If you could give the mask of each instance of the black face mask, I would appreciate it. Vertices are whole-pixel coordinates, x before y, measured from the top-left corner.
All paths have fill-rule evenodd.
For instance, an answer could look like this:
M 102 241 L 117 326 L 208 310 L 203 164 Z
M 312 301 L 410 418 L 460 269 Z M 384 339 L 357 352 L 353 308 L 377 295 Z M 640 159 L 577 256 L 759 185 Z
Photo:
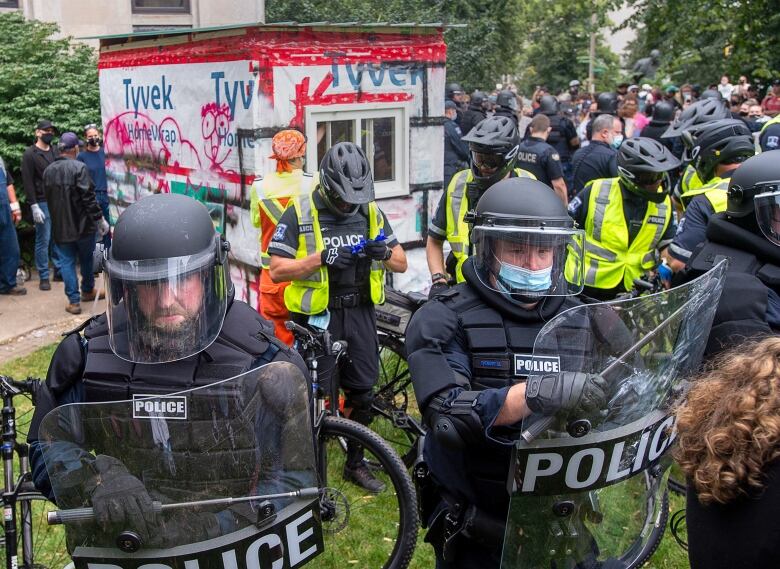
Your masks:
M 51 133 L 45 133 L 39 137 L 42 142 L 48 145 L 53 141 L 54 135 Z
M 748 113 L 746 112 L 740 112 L 739 115 L 744 117 L 748 116 Z
M 96 147 L 99 146 L 100 142 L 100 138 L 98 137 L 91 137 L 87 139 L 87 144 L 92 147 Z

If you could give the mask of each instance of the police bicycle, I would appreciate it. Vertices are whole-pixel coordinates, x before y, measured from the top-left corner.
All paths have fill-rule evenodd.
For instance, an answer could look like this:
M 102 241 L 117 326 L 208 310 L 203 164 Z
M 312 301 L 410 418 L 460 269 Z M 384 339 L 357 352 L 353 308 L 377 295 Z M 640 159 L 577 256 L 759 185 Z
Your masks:
M 149 385 L 149 394 L 135 394 L 133 400 L 66 404 L 54 409 L 43 418 L 39 427 L 39 445 L 59 511 L 48 512 L 49 524 L 64 524 L 68 551 L 77 568 L 96 566 L 127 569 L 152 568 L 225 569 L 298 568 L 317 560 L 324 548 L 318 480 L 310 418 L 307 380 L 303 371 L 290 362 L 273 362 L 228 379 L 210 383 L 206 381 L 194 388 L 171 394 Z
M 373 429 L 394 446 L 407 468 L 412 468 L 417 456 L 420 437 L 425 433 L 420 412 L 417 406 L 406 358 L 405 335 L 408 324 L 416 310 L 428 300 L 425 295 L 413 292 L 406 293 L 385 286 L 385 304 L 375 306 L 379 346 L 379 376 L 375 389 L 372 410 L 374 416 Z
M 32 482 L 29 464 L 29 446 L 18 438 L 27 436 L 24 430 L 28 424 L 40 380 L 35 378 L 18 381 L 6 376 L 0 376 L 0 395 L 3 401 L 2 418 L 2 447 L 4 482 L 3 492 L 4 532 L 1 546 L 5 553 L 5 565 L 7 569 L 17 569 L 17 567 L 41 569 L 47 567 L 39 562 L 43 556 L 50 566 L 62 565 L 65 557 L 61 554 L 64 544 L 62 536 L 54 531 L 41 536 L 41 530 L 46 530 L 45 515 L 47 498 L 37 491 Z M 28 399 L 30 403 L 28 410 L 20 410 L 18 417 L 15 402 L 19 398 Z M 22 553 L 21 561 L 18 556 L 20 545 Z M 46 556 L 41 550 L 43 546 L 47 549 Z
M 320 505 L 325 541 L 325 552 L 318 561 L 324 567 L 340 566 L 345 563 L 354 563 L 361 567 L 380 567 L 386 569 L 405 569 L 409 564 L 415 549 L 419 524 L 414 487 L 403 462 L 389 443 L 369 428 L 339 415 L 339 367 L 349 356 L 346 342 L 334 340 L 327 330 L 317 330 L 288 321 L 286 325 L 296 338 L 297 346 L 307 365 L 312 383 L 311 419 L 315 434 L 318 481 L 323 491 Z M 343 474 L 349 444 L 360 445 L 364 450 L 364 462 L 385 488 L 373 494 L 345 480 Z
M 535 341 L 534 356 L 559 355 L 562 367 L 586 373 L 599 373 L 608 384 L 608 401 L 601 411 L 565 417 L 533 415 L 523 420 L 522 432 L 514 450 L 507 484 L 511 497 L 502 555 L 502 569 L 569 567 L 581 569 L 630 569 L 639 567 L 651 557 L 661 540 L 668 517 L 668 493 L 666 482 L 671 461 L 668 451 L 676 438 L 674 408 L 686 392 L 687 378 L 697 373 L 722 288 L 725 263 L 721 263 L 703 276 L 682 286 L 646 297 L 574 307 L 546 323 Z M 602 324 L 587 341 L 574 345 L 571 330 L 581 330 L 586 322 Z M 542 378 L 530 377 L 526 392 L 532 395 Z

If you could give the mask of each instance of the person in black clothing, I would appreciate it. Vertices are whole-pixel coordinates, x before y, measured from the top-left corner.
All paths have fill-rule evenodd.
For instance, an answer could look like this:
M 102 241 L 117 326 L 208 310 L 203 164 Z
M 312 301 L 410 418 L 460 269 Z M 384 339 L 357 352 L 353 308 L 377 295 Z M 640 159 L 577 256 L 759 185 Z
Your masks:
M 574 195 L 578 194 L 589 181 L 601 178 L 611 178 L 617 176 L 617 153 L 616 149 L 622 142 L 622 123 L 615 115 L 602 114 L 591 121 L 593 128 L 593 134 L 591 142 L 588 146 L 578 149 L 575 153 L 572 160 L 573 172 L 573 191 Z
M 590 112 L 590 119 L 586 127 L 586 137 L 588 141 L 592 140 L 593 134 L 593 122 L 598 116 L 606 114 L 618 117 L 618 106 L 619 102 L 617 94 L 612 92 L 602 92 L 597 96 L 596 101 L 597 106 L 596 111 Z M 625 136 L 624 120 L 620 117 L 621 127 L 621 134 Z
M 454 102 L 456 106 L 457 115 L 455 122 L 460 126 L 465 108 L 464 98 L 465 92 L 459 83 L 448 83 L 445 90 L 445 102 L 450 101 Z
M 690 569 L 751 569 L 759 567 L 780 567 L 780 434 L 780 338 L 773 336 L 753 343 L 737 345 L 719 356 L 711 371 L 696 379 L 684 403 L 677 411 L 677 444 L 674 454 L 688 481 L 686 516 Z
M 446 189 L 455 173 L 467 167 L 469 158 L 469 151 L 468 144 L 461 140 L 463 135 L 462 130 L 455 121 L 457 114 L 457 108 L 454 102 L 450 101 L 445 101 L 445 113 L 446 119 L 444 125 L 445 134 L 444 157 L 444 179 L 443 188 Z
M 530 136 L 520 144 L 517 157 L 517 162 L 520 167 L 534 174 L 538 180 L 553 188 L 564 204 L 568 203 L 567 189 L 564 181 L 560 158 L 555 148 L 546 142 L 551 129 L 550 120 L 545 114 L 539 114 L 532 119 L 529 129 Z
M 39 289 L 45 291 L 52 290 L 49 278 L 49 255 L 51 235 L 51 218 L 43 186 L 43 172 L 58 157 L 58 151 L 51 145 L 57 130 L 50 120 L 39 120 L 35 131 L 36 142 L 26 149 L 22 157 L 21 172 L 27 203 L 31 207 L 35 228 L 35 262 L 39 277 Z M 59 269 L 59 262 L 55 251 L 52 255 L 52 261 L 55 267 L 55 276 Z
M 572 191 L 573 183 L 572 155 L 580 146 L 580 141 L 575 127 L 572 121 L 560 114 L 557 99 L 551 95 L 544 95 L 540 102 L 540 112 L 549 117 L 551 129 L 546 142 L 555 148 L 559 157 L 564 180 L 568 191 Z
M 666 137 L 661 137 L 668 129 L 675 117 L 675 107 L 666 101 L 660 101 L 654 105 L 651 120 L 641 131 L 641 136 L 647 138 L 651 138 L 658 141 L 669 149 L 678 159 L 682 158 L 684 146 L 680 136 Z
M 494 116 L 499 117 L 503 116 L 511 118 L 514 121 L 516 126 L 520 123 L 517 115 L 518 108 L 517 97 L 512 91 L 504 90 L 498 93 L 496 100 L 496 106 L 494 112 Z
M 474 91 L 471 96 L 467 110 L 463 114 L 462 121 L 460 125 L 463 136 L 464 135 L 468 134 L 474 126 L 486 118 L 488 118 L 484 107 L 487 99 L 486 95 L 480 91 Z

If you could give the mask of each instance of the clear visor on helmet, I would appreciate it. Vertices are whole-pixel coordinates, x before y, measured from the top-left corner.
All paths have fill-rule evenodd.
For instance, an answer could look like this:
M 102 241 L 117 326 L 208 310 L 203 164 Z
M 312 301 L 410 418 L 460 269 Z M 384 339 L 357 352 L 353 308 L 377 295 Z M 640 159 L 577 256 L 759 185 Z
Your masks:
M 218 337 L 226 313 L 229 287 L 224 265 L 217 258 L 218 240 L 214 247 L 195 255 L 170 258 L 130 261 L 123 261 L 107 258 L 105 264 L 108 305 L 107 311 L 110 347 L 119 358 L 138 363 L 163 363 L 179 360 L 195 354 L 208 347 Z
M 755 214 L 757 219 L 758 224 L 765 237 L 774 244 L 780 246 L 780 185 L 774 187 L 774 191 L 770 191 L 759 194 L 754 197 Z
M 526 297 L 559 296 L 575 295 L 582 291 L 584 282 L 583 265 L 583 254 L 584 232 L 576 229 L 506 226 L 476 226 L 472 231 L 472 241 L 476 251 L 474 258 L 476 272 L 483 285 L 489 289 L 507 295 Z

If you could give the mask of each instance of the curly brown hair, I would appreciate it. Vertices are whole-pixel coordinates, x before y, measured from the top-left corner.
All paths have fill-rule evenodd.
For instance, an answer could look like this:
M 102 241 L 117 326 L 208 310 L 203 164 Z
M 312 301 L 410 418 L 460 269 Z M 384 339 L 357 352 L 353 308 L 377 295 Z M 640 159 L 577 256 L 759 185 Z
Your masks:
M 725 504 L 742 495 L 748 495 L 763 488 L 763 466 L 780 456 L 780 338 L 773 337 L 747 344 L 721 354 L 708 371 L 695 380 L 686 400 L 677 411 L 678 444 L 674 454 L 682 469 L 693 484 L 702 504 L 718 503 Z

